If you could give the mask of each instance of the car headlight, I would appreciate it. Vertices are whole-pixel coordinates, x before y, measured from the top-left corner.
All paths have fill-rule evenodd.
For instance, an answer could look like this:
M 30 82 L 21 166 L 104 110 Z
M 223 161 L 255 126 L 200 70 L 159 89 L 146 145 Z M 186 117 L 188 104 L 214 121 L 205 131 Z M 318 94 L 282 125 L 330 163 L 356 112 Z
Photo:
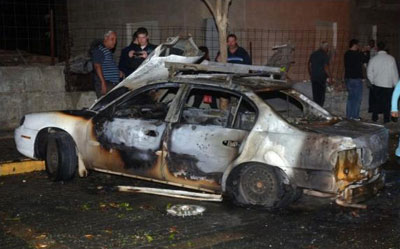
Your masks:
M 22 126 L 23 125 L 25 120 L 25 116 L 23 116 L 20 121 L 20 126 Z

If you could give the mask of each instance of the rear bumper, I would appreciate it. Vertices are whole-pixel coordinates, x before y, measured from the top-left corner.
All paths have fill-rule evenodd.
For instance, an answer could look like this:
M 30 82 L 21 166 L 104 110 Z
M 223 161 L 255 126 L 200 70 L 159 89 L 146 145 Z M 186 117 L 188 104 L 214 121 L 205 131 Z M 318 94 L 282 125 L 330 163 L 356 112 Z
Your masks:
M 365 201 L 369 199 L 373 196 L 376 195 L 377 192 L 384 187 L 385 176 L 381 173 L 379 173 L 371 178 L 371 179 L 364 181 L 357 182 L 348 186 L 340 193 L 338 198 L 348 203 L 357 203 Z

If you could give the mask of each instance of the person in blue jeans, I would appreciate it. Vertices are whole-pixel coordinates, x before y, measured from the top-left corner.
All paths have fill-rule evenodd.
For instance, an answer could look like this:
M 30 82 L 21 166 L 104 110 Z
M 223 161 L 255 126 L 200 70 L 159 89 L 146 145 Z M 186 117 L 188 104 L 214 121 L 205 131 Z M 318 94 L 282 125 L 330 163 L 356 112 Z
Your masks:
M 391 106 L 391 116 L 396 118 L 399 117 L 398 107 L 398 103 L 400 95 L 400 80 L 396 85 L 394 91 L 392 95 Z M 395 155 L 398 157 L 400 157 L 400 137 L 399 140 L 399 144 L 395 152 Z
M 362 100 L 363 85 L 363 81 L 362 81 L 364 77 L 363 72 L 363 64 L 367 62 L 367 58 L 364 54 L 360 52 L 359 45 L 359 41 L 355 39 L 352 39 L 349 44 L 349 50 L 345 53 L 344 57 L 345 69 L 345 80 L 348 93 L 348 97 L 346 109 L 346 118 L 354 120 L 360 120 L 360 108 Z

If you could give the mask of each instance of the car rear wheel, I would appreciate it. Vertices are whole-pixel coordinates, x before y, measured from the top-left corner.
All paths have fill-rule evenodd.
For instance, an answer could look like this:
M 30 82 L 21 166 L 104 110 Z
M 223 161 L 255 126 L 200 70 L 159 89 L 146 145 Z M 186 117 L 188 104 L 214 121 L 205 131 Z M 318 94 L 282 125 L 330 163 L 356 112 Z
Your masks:
M 64 181 L 71 180 L 74 176 L 77 168 L 78 160 L 76 153 L 75 145 L 73 139 L 67 134 L 63 132 L 55 132 L 49 134 L 47 143 L 46 152 L 46 156 L 45 160 L 46 170 L 50 179 L 54 181 Z
M 291 202 L 288 197 L 292 194 L 290 185 L 284 184 L 284 179 L 278 171 L 278 169 L 265 165 L 253 163 L 243 166 L 236 177 L 235 186 L 233 186 L 234 193 L 233 194 L 234 201 L 238 204 L 244 206 L 256 206 L 272 210 L 273 209 L 285 207 L 287 205 Z

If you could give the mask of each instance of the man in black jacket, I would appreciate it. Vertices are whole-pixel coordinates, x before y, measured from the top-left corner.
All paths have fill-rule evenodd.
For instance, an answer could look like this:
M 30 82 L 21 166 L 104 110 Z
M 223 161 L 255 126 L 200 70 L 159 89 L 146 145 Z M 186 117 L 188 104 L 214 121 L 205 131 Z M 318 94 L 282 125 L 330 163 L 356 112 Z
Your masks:
M 329 49 L 329 45 L 326 41 L 322 41 L 319 49 L 313 52 L 310 56 L 308 63 L 308 70 L 310 77 L 312 85 L 312 91 L 313 99 L 316 103 L 322 107 L 325 101 L 325 96 L 327 84 L 327 79 L 331 78 L 331 75 L 329 65 L 330 58 L 328 54 Z
M 130 45 L 122 50 L 119 64 L 120 70 L 124 72 L 126 77 L 127 77 L 138 68 L 147 57 L 156 47 L 155 45 L 149 43 L 149 38 L 147 29 L 143 27 L 139 27 L 135 33 L 136 35 Z
M 227 38 L 227 42 L 228 50 L 227 57 L 228 55 L 227 62 L 229 63 L 240 64 L 244 64 L 251 65 L 252 63 L 251 59 L 249 55 L 245 49 L 239 46 L 237 42 L 237 38 L 235 34 L 229 34 Z M 219 61 L 220 54 L 218 53 L 216 60 L 217 61 Z

